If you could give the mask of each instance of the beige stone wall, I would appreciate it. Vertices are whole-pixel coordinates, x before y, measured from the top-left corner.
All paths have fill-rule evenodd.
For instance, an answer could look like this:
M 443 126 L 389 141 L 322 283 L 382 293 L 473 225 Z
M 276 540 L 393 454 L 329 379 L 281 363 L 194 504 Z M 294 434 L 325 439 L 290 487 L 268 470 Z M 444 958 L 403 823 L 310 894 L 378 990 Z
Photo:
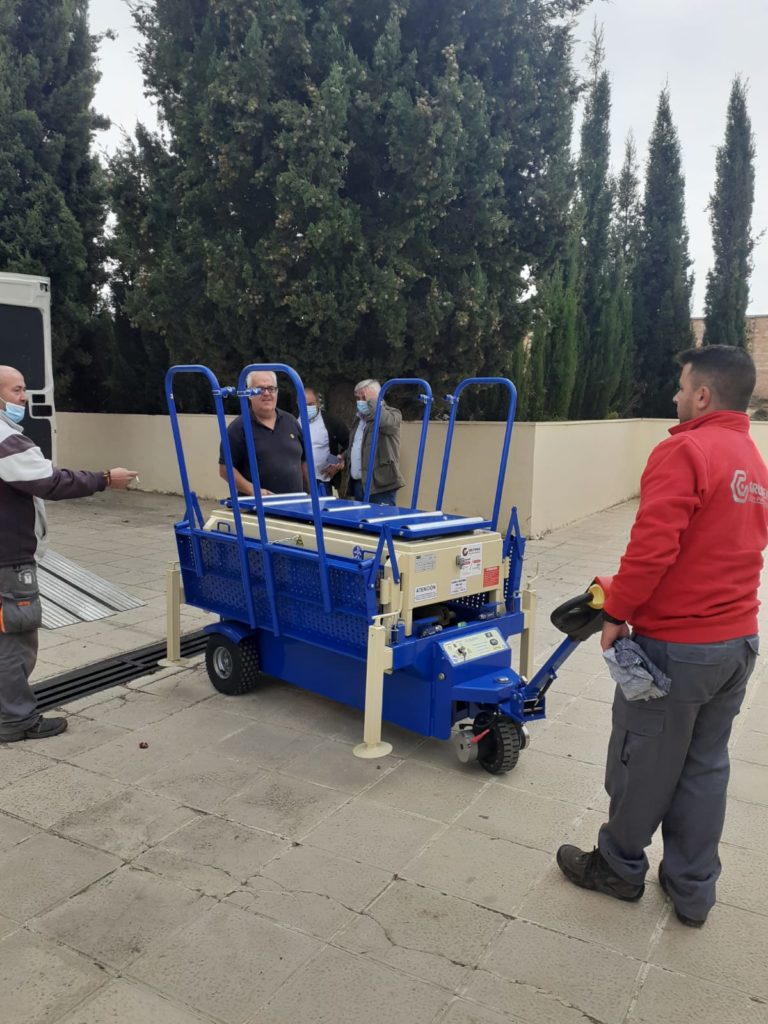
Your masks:
M 751 352 L 756 365 L 757 373 L 757 383 L 754 398 L 762 402 L 768 400 L 768 315 L 754 315 L 747 317 L 748 330 L 751 344 Z M 704 327 L 704 317 L 693 318 L 691 322 L 696 344 L 700 345 L 703 339 Z

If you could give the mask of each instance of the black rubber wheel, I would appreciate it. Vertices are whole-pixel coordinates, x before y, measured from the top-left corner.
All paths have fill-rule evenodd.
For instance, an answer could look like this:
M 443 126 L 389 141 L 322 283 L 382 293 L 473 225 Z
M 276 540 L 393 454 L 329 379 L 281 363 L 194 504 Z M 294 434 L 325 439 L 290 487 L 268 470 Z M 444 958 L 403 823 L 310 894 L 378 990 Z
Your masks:
M 258 685 L 261 675 L 260 671 L 256 637 L 247 637 L 238 644 L 221 634 L 211 633 L 206 648 L 206 668 L 210 679 L 214 687 L 218 692 L 228 696 L 238 696 L 251 691 Z
M 492 774 L 503 774 L 512 770 L 518 761 L 522 743 L 520 733 L 515 723 L 510 719 L 491 712 L 481 712 L 475 719 L 472 727 L 475 735 L 479 735 L 488 729 L 488 733 L 478 743 L 478 760 L 482 768 Z

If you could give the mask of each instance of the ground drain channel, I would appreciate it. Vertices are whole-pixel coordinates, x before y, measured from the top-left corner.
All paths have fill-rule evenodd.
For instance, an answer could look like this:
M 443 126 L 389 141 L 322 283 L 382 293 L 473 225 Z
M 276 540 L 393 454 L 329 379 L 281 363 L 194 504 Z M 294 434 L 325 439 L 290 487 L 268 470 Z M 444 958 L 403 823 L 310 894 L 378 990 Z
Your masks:
M 108 688 L 126 683 L 136 678 L 153 673 L 159 669 L 159 661 L 166 657 L 167 650 L 165 642 L 159 642 L 79 668 L 45 680 L 32 688 L 37 698 L 39 710 L 43 711 L 62 705 Z M 207 635 L 201 630 L 181 636 L 181 657 L 190 657 L 204 651 L 207 641 Z

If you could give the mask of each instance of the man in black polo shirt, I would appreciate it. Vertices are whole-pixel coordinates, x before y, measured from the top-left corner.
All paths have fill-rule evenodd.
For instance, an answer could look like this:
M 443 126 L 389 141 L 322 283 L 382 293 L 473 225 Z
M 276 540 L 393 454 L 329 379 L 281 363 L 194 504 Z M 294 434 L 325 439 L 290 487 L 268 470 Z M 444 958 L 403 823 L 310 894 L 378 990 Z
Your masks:
M 277 377 L 272 371 L 253 371 L 247 377 L 247 387 L 260 389 L 260 393 L 250 398 L 250 422 L 253 435 L 262 495 L 308 491 L 308 482 L 303 440 L 299 423 L 293 416 L 277 408 Z M 243 417 L 239 415 L 230 423 L 228 430 L 235 480 L 238 492 L 243 495 L 253 495 L 254 491 L 252 483 L 245 437 Z M 220 447 L 219 462 L 220 477 L 227 480 L 223 452 Z

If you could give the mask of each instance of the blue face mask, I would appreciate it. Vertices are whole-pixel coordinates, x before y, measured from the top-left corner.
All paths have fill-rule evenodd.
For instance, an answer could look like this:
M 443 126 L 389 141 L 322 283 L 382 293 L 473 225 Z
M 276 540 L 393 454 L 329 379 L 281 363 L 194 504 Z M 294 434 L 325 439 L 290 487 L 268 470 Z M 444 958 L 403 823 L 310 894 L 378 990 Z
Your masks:
M 8 418 L 13 422 L 17 424 L 21 423 L 24 418 L 26 410 L 26 406 L 24 405 L 7 402 L 6 401 L 4 410 L 3 410 Z
M 357 410 L 360 415 L 367 415 L 369 412 L 369 405 L 367 400 L 357 400 L 356 405 Z
M 315 405 L 307 405 L 307 411 L 310 422 L 314 420 L 318 414 L 318 407 Z

